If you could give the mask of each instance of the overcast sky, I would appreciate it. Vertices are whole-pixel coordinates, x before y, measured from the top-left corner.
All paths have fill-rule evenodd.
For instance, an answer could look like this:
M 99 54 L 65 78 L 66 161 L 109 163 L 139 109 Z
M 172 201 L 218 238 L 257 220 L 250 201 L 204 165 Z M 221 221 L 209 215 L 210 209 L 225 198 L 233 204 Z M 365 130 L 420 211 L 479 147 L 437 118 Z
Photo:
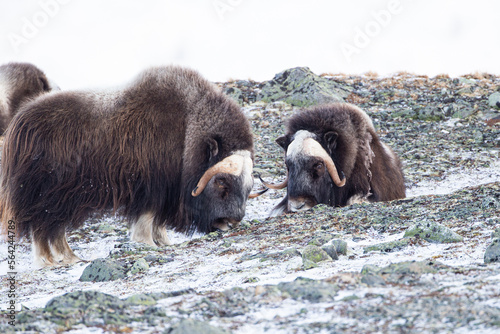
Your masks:
M 0 64 L 12 61 L 25 61 L 34 63 L 63 89 L 95 88 L 120 85 L 129 81 L 141 70 L 151 65 L 174 64 L 184 65 L 198 70 L 211 81 L 234 79 L 268 80 L 287 67 L 308 66 L 316 73 L 337 73 L 360 74 L 371 70 L 385 76 L 401 70 L 430 76 L 445 73 L 454 76 L 479 71 L 500 74 L 500 0 L 360 0 L 356 1 L 316 0 L 184 0 L 180 1 L 80 0 L 47 0 L 25 1 L 0 0 Z

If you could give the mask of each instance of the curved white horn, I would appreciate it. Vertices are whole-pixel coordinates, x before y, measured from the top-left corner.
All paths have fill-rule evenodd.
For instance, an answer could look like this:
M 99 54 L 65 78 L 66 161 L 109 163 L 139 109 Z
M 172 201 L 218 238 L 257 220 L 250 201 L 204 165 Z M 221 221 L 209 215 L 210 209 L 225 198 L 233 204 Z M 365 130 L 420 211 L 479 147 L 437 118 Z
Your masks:
M 287 175 L 285 179 L 282 183 L 276 184 L 271 184 L 266 182 L 262 179 L 260 173 L 258 176 L 262 184 L 267 188 L 275 190 L 279 190 L 284 188 L 287 187 L 288 181 L 288 172 Z
M 317 141 L 312 138 L 305 138 L 303 144 L 303 150 L 304 154 L 321 158 L 324 162 L 331 177 L 334 182 L 338 187 L 342 187 L 345 185 L 346 181 L 345 177 L 341 180 L 338 173 L 334 163 L 330 156 L 321 145 Z
M 242 172 L 247 159 L 251 157 L 240 154 L 232 154 L 216 164 L 209 168 L 203 175 L 200 179 L 197 185 L 193 190 L 191 194 L 194 198 L 195 197 L 202 193 L 208 183 L 214 175 L 221 173 L 225 173 L 234 175 L 239 176 Z

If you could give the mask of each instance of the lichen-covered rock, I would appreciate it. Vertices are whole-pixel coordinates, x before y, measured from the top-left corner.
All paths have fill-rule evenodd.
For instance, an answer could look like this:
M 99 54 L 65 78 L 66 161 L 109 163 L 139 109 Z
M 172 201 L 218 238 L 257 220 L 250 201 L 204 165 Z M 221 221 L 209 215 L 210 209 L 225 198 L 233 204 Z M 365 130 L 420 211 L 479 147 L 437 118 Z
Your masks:
M 151 296 L 146 294 L 135 294 L 125 299 L 125 302 L 132 305 L 144 305 L 148 306 L 157 304 L 156 303 L 156 299 Z
M 311 302 L 318 302 L 331 301 L 336 296 L 339 289 L 337 285 L 325 282 L 325 281 L 309 279 L 309 278 L 298 277 L 298 278 L 291 282 L 279 283 L 277 287 L 283 293 L 293 299 L 298 300 L 307 300 Z
M 133 275 L 140 272 L 145 272 L 149 269 L 149 265 L 145 259 L 144 258 L 140 258 L 134 262 L 127 273 L 129 275 Z
M 496 92 L 492 94 L 491 94 L 488 99 L 488 105 L 491 107 L 498 109 L 500 109 L 500 92 Z
M 386 253 L 396 251 L 401 249 L 405 247 L 409 244 L 410 240 L 411 239 L 407 238 L 405 239 L 401 239 L 389 242 L 382 243 L 365 247 L 364 250 L 363 248 L 365 254 L 371 251 L 378 251 Z
M 93 261 L 85 268 L 80 278 L 80 281 L 85 281 L 100 282 L 111 281 L 123 278 L 125 278 L 127 269 L 125 262 L 108 259 L 104 259 L 100 258 Z
M 88 326 L 98 326 L 104 324 L 126 324 L 129 320 L 125 313 L 126 305 L 122 300 L 114 296 L 96 291 L 76 291 L 56 297 L 49 301 L 45 307 L 46 318 L 50 318 L 51 321 L 65 326 L 71 326 L 71 324 L 82 323 Z
M 335 82 L 316 75 L 307 67 L 298 67 L 289 69 L 277 74 L 274 78 L 266 83 L 263 87 L 257 98 L 265 102 L 284 101 L 295 106 L 307 106 L 335 102 L 342 102 L 344 98 L 349 95 L 349 89 L 340 85 Z
M 363 283 L 369 286 L 381 286 L 386 285 L 386 283 L 382 276 L 376 274 L 368 273 L 361 278 L 361 283 Z
M 429 242 L 436 243 L 450 243 L 459 242 L 463 241 L 463 237 L 454 232 L 450 229 L 444 226 L 433 221 L 425 221 L 427 222 L 418 223 L 412 226 L 405 232 L 404 237 L 406 238 L 415 237 L 419 237 Z
M 321 249 L 322 249 L 329 255 L 332 260 L 338 260 L 338 254 L 335 245 L 329 244 L 321 247 Z
M 244 99 L 242 90 L 236 87 L 229 87 L 224 89 L 224 93 L 230 97 L 234 100 L 241 105 L 243 104 L 243 99 Z
M 309 261 L 314 263 L 318 263 L 324 261 L 331 261 L 332 259 L 324 250 L 317 246 L 311 245 L 309 245 L 304 248 L 302 252 L 302 256 L 303 262 Z
M 402 261 L 404 262 L 394 263 L 382 268 L 375 265 L 366 265 L 361 269 L 361 274 L 365 276 L 370 275 L 364 280 L 369 283 L 376 282 L 376 279 L 370 276 L 379 276 L 388 282 L 401 284 L 401 283 L 405 284 L 409 282 L 418 279 L 422 274 L 429 273 L 437 273 L 437 267 L 442 265 L 427 261 Z
M 484 262 L 487 263 L 496 262 L 500 262 L 500 238 L 495 238 L 492 242 L 487 248 L 484 255 Z
M 225 330 L 212 326 L 206 322 L 204 322 L 192 319 L 184 319 L 170 329 L 167 333 L 172 334 L 193 334 L 197 333 L 212 334 L 225 334 L 229 333 Z
M 346 255 L 347 255 L 347 244 L 345 241 L 338 239 L 334 239 L 329 243 L 335 247 L 337 254 Z
M 319 233 L 312 238 L 308 243 L 310 245 L 321 246 L 332 240 L 334 236 L 332 234 L 324 232 L 320 233 Z

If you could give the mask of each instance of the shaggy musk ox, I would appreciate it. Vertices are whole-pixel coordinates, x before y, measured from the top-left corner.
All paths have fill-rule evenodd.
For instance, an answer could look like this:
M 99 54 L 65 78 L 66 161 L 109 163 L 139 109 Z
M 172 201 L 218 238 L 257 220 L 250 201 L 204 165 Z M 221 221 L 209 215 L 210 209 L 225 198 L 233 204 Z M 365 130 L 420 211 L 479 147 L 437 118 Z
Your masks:
M 253 141 L 249 123 L 237 104 L 192 70 L 171 66 L 147 70 L 125 89 L 113 93 L 77 92 L 61 92 L 44 96 L 23 107 L 7 129 L 2 156 L 0 206 L 4 231 L 8 221 L 15 221 L 18 237 L 31 236 L 35 258 L 40 265 L 75 263 L 80 260 L 71 250 L 65 236 L 66 229 L 78 228 L 93 213 L 111 209 L 129 218 L 132 240 L 160 246 L 169 244 L 166 227 L 185 233 L 208 232 L 237 224 L 244 217 L 246 201 L 252 189 Z
M 23 103 L 25 103 L 42 94 L 59 88 L 50 82 L 42 71 L 32 64 L 26 63 L 9 63 L 4 65 L 0 66 L 0 134 L 2 134 L 11 120 Z
M 405 185 L 400 160 L 390 148 L 379 140 L 371 120 L 365 112 L 351 104 L 336 103 L 303 110 L 291 117 L 288 122 L 285 135 L 277 139 L 277 143 L 285 150 L 285 160 L 287 168 L 287 179 L 280 185 L 265 184 L 268 188 L 281 189 L 287 186 L 287 196 L 272 210 L 274 215 L 286 212 L 293 212 L 309 208 L 321 203 L 333 206 L 344 206 L 360 201 L 387 201 L 405 197 Z

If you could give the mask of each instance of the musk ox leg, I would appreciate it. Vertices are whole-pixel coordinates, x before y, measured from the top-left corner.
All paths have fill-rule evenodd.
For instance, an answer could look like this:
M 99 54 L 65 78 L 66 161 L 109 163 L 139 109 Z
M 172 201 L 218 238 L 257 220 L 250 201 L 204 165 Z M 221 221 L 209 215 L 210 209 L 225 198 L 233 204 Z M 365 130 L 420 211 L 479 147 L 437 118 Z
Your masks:
M 83 260 L 76 256 L 72 250 L 67 242 L 65 232 L 61 237 L 57 238 L 54 242 L 51 243 L 51 249 L 54 261 L 58 264 L 71 264 L 83 261 Z
M 40 238 L 36 237 L 32 233 L 31 237 L 32 241 L 32 250 L 34 257 L 34 261 L 35 265 L 39 267 L 43 267 L 54 266 L 54 262 L 51 251 L 49 243 L 47 239 L 41 241 Z
M 32 233 L 32 246 L 35 264 L 40 267 L 45 267 L 58 265 L 71 264 L 82 261 L 84 261 L 74 254 L 66 240 L 65 233 L 61 234 L 53 242 L 49 242 L 46 238 L 35 237 Z
M 163 226 L 159 226 L 155 224 L 153 224 L 153 239 L 157 246 L 165 246 L 170 245 L 172 244 L 169 239 L 167 229 Z
M 151 212 L 143 213 L 136 222 L 131 224 L 130 230 L 131 240 L 138 242 L 144 243 L 152 246 L 156 246 L 155 242 L 153 239 L 153 222 L 154 218 Z

